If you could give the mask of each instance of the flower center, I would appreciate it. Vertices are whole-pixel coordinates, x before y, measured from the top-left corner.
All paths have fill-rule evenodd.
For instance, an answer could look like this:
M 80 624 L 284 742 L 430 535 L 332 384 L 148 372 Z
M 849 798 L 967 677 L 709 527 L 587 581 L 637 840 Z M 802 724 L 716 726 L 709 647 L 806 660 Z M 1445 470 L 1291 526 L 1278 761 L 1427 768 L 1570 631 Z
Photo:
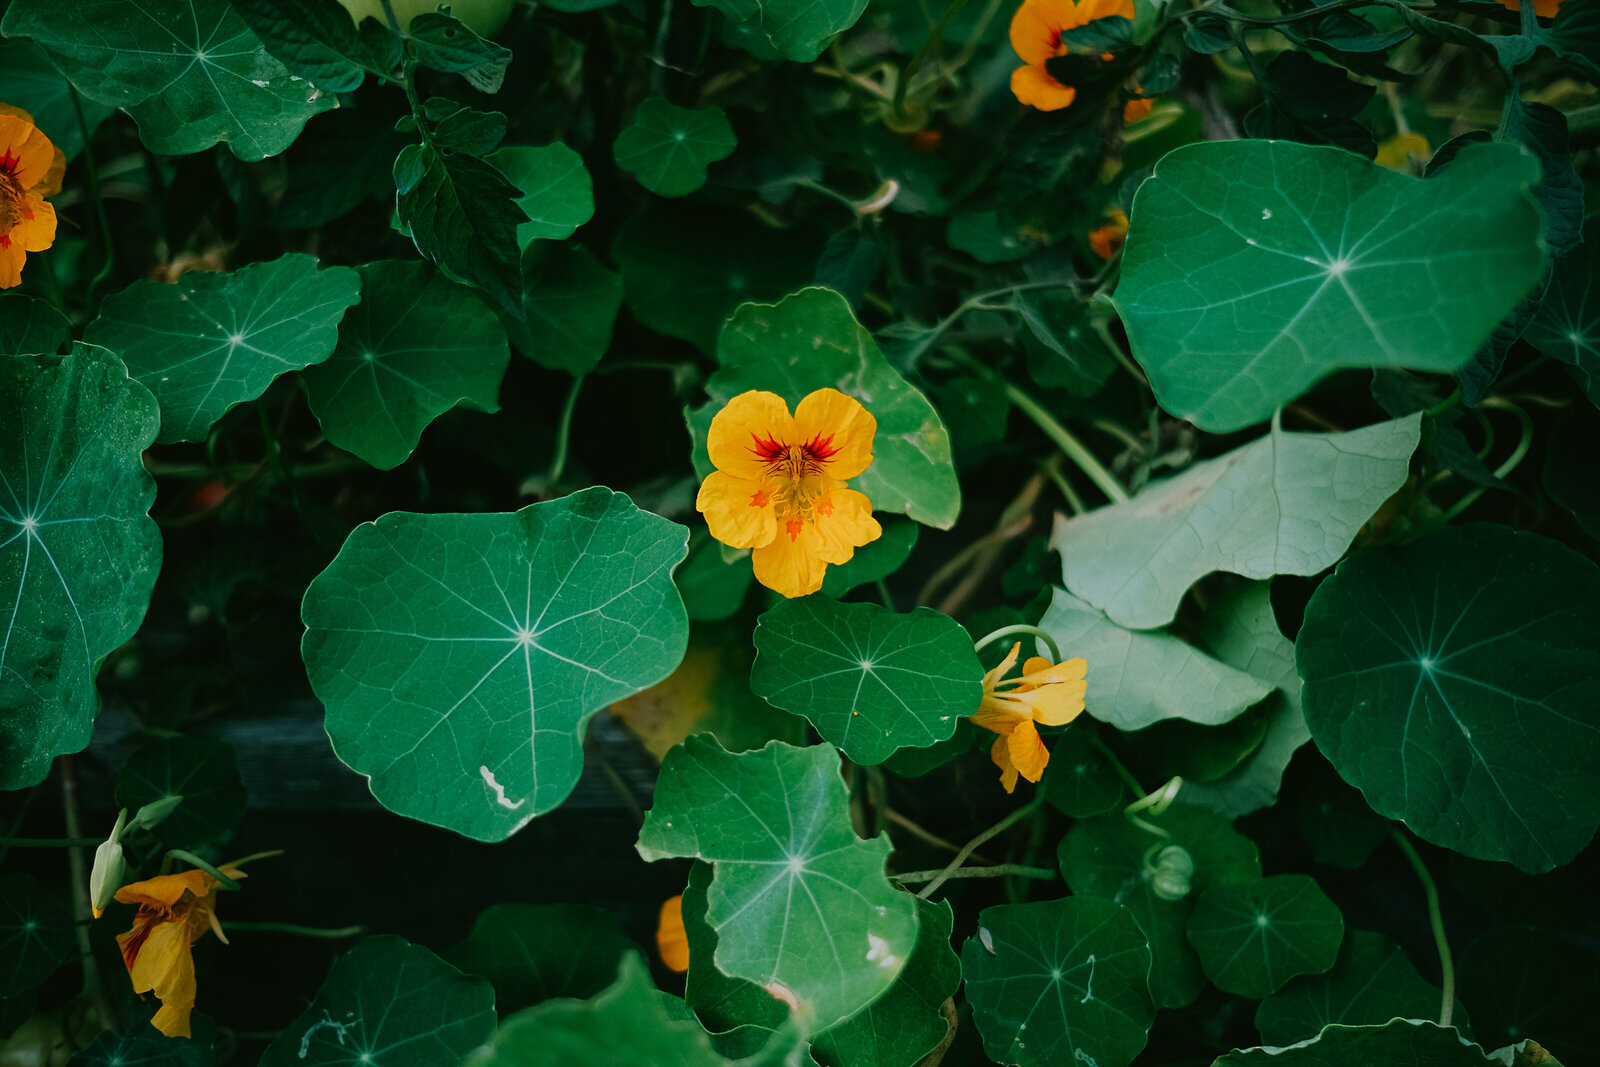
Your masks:
M 8 155 L 0 159 L 0 234 L 8 233 L 23 219 L 24 191 L 8 164 L 12 158 Z
M 770 501 L 791 540 L 796 540 L 806 524 L 813 523 L 817 514 L 825 516 L 832 513 L 832 501 L 827 497 L 826 471 L 840 448 L 834 444 L 834 435 L 818 435 L 803 444 L 785 444 L 770 436 L 763 438 L 753 436 L 752 450 L 764 464 L 766 479 L 761 489 L 752 500 L 752 505 L 763 506 Z

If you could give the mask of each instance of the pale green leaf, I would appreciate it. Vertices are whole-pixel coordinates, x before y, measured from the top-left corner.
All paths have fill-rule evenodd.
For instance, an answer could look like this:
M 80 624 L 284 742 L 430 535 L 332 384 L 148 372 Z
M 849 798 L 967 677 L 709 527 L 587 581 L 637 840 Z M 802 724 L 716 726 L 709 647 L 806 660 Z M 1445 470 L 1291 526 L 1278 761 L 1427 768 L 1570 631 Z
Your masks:
M 650 97 L 640 104 L 630 125 L 621 131 L 613 146 L 614 158 L 621 169 L 634 175 L 646 189 L 663 196 L 673 197 L 687 195 L 705 183 L 707 166 L 730 155 L 738 144 L 731 125 L 721 108 L 682 108 L 659 97 Z

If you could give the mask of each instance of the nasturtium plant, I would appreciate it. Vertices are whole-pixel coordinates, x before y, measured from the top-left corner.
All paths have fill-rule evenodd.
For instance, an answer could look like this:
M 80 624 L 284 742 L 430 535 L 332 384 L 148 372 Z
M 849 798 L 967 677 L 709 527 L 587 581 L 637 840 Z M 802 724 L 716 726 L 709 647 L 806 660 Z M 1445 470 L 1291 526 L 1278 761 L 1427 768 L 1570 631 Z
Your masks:
M 329 1067 L 634 1063 L 756 1067 L 1242 1067 L 1580 1064 L 1600 1044 L 1593 880 L 1600 815 L 1600 310 L 1596 276 L 1600 6 L 1593 0 L 1205 0 L 679 0 L 0 0 L 0 1064 Z

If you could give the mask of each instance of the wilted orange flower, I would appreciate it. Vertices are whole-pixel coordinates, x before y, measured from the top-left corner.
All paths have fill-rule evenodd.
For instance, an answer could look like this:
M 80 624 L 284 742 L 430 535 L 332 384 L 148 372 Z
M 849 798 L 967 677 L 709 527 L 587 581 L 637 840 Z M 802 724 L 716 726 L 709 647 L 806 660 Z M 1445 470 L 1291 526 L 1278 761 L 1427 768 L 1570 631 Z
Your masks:
M 220 882 L 210 874 L 199 869 L 162 876 L 124 886 L 114 894 L 116 900 L 140 905 L 131 930 L 116 937 L 136 993 L 153 992 L 163 1003 L 150 1022 L 168 1037 L 191 1037 L 190 1018 L 197 990 L 191 946 L 209 930 L 227 943 L 215 914 L 215 891 Z M 219 870 L 232 879 L 244 878 L 243 872 L 226 865 Z
M 1023 673 L 1015 679 L 1001 680 L 1018 659 L 1021 645 L 1018 641 L 998 666 L 985 674 L 982 685 L 983 694 L 978 712 L 970 718 L 974 724 L 999 734 L 991 749 L 991 759 L 1001 771 L 1001 782 L 1008 793 L 1014 790 L 1019 774 L 1034 783 L 1040 780 L 1050 756 L 1034 723 L 1052 726 L 1068 724 L 1084 710 L 1086 660 L 1077 657 L 1055 665 L 1042 657 L 1031 657 L 1023 664 Z
M 714 418 L 707 437 L 708 454 L 716 469 L 701 485 L 696 502 L 715 538 L 731 547 L 752 549 L 753 576 L 762 584 L 789 598 L 807 595 L 820 589 L 827 564 L 841 564 L 852 558 L 855 548 L 877 539 L 883 530 L 871 516 L 871 503 L 863 493 L 845 488 L 846 480 L 862 473 L 871 463 L 876 420 L 856 399 L 827 387 L 802 398 L 792 417 L 784 400 L 772 392 L 751 390 L 734 397 Z
M 19 282 L 27 252 L 43 251 L 52 245 L 56 230 L 56 216 L 53 207 L 43 199 L 60 191 L 65 168 L 65 156 L 35 127 L 30 113 L 6 104 L 0 104 L 0 289 L 15 287 Z
M 1012 91 L 1020 102 L 1043 111 L 1059 110 L 1071 104 L 1076 96 L 1076 88 L 1061 84 L 1047 72 L 1046 61 L 1069 53 L 1061 41 L 1063 31 L 1077 28 L 1097 19 L 1116 16 L 1134 19 L 1135 11 L 1132 0 L 1083 0 L 1079 4 L 1069 0 L 1025 0 L 1010 24 L 1010 40 L 1013 48 L 1026 65 L 1013 71 L 1011 82 Z
M 1129 227 L 1129 221 L 1125 213 L 1120 209 L 1113 209 L 1105 213 L 1105 223 L 1089 233 L 1088 240 L 1091 248 L 1098 257 L 1107 260 L 1111 259 L 1122 246 L 1126 239 Z
M 658 951 L 663 964 L 670 970 L 681 973 L 688 969 L 690 953 L 686 932 L 682 918 L 682 896 L 678 895 L 667 899 L 660 909 L 656 939 Z

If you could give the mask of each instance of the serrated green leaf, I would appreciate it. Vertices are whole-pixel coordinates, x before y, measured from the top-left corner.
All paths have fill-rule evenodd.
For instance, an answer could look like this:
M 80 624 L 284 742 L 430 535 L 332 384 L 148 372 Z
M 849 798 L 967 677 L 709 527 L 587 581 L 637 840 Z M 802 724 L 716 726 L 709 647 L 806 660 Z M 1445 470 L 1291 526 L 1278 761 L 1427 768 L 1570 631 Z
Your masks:
M 323 361 L 334 349 L 339 321 L 360 298 L 360 276 L 348 267 L 319 268 L 316 257 L 293 252 L 274 261 L 253 263 L 230 274 L 196 271 L 183 275 L 175 284 L 140 280 L 103 301 L 100 314 L 85 330 L 85 340 L 119 353 L 132 376 L 154 394 L 162 410 L 160 442 L 204 441 L 214 423 L 234 405 L 259 397 L 278 375 Z
M 518 227 L 529 220 L 517 203 L 518 189 L 490 163 L 466 153 L 443 154 L 426 145 L 409 145 L 395 158 L 394 171 L 399 219 L 424 257 L 486 292 L 513 317 L 522 316 L 520 259 L 517 238 Z
M 84 96 L 107 105 L 123 108 L 137 121 L 144 144 L 154 152 L 177 155 L 202 151 L 221 141 L 241 160 L 257 161 L 285 150 L 311 116 L 337 106 L 336 96 L 319 94 L 272 56 L 226 0 L 104 0 L 91 4 L 61 4 L 55 0 L 12 0 L 0 28 L 7 37 L 31 37 Z
M 1442 991 L 1423 979 L 1400 946 L 1381 933 L 1362 930 L 1348 930 L 1332 969 L 1323 974 L 1298 977 L 1261 1003 L 1254 1018 L 1264 1044 L 1282 1046 L 1313 1038 L 1328 1024 L 1377 1025 L 1394 1018 L 1419 1019 L 1438 1016 Z M 1458 1028 L 1465 1018 L 1458 1004 L 1454 1018 Z
M 1128 907 L 1148 939 L 1151 956 L 1149 987 L 1157 1008 L 1176 1008 L 1190 1004 L 1206 986 L 1199 958 L 1185 936 L 1198 896 L 1211 886 L 1247 883 L 1261 879 L 1260 855 L 1254 843 L 1234 830 L 1223 817 L 1201 809 L 1178 804 L 1160 816 L 1146 819 L 1170 833 L 1170 839 L 1159 839 L 1116 812 L 1077 821 L 1060 844 L 1057 857 L 1066 882 L 1077 893 L 1114 900 Z M 1146 857 L 1153 845 L 1182 847 L 1194 863 L 1189 894 L 1174 901 L 1162 898 L 1146 869 Z
M 1186 929 L 1207 976 L 1222 990 L 1257 999 L 1271 994 L 1297 975 L 1323 973 L 1334 964 L 1344 932 L 1343 916 L 1310 876 L 1299 874 L 1282 874 L 1252 882 L 1214 885 L 1200 895 Z
M 0 295 L 0 355 L 55 354 L 71 337 L 71 323 L 62 313 L 46 301 L 17 294 Z
M 34 989 L 50 977 L 65 959 L 72 942 L 72 918 L 63 899 L 45 893 L 31 875 L 18 873 L 0 876 L 0 997 L 14 997 Z
M 327 93 L 352 92 L 359 88 L 367 72 L 380 77 L 393 77 L 401 63 L 401 40 L 378 21 L 368 20 L 359 29 L 349 10 L 337 0 L 230 0 L 232 6 L 260 39 L 265 48 L 294 74 Z
M 162 537 L 148 514 L 156 489 L 140 458 L 157 434 L 158 413 L 155 401 L 110 352 L 79 343 L 66 355 L 0 357 L 0 411 L 6 412 L 7 431 L 0 436 L 0 619 L 0 770 L 0 789 L 15 789 L 42 781 L 55 754 L 80 751 L 88 742 L 99 703 L 93 678 L 103 658 L 133 636 L 144 616 L 162 557 Z
M 153 831 L 165 847 L 193 850 L 232 832 L 244 817 L 248 797 L 239 777 L 234 747 L 217 739 L 180 736 L 151 738 L 130 754 L 116 783 L 116 803 L 133 814 L 146 804 L 181 795 L 181 802 Z
M 432 130 L 432 140 L 442 151 L 461 152 L 476 156 L 484 156 L 495 150 L 505 136 L 509 125 L 507 117 L 501 112 L 485 112 L 461 106 L 452 101 L 447 101 L 454 109 L 440 118 Z
M 1419 441 L 1420 414 L 1340 434 L 1295 433 L 1273 428 L 1265 437 L 1144 488 L 1135 498 L 1058 522 L 1049 545 L 1062 555 L 1065 585 L 1073 594 L 1103 610 L 1112 621 L 1133 629 L 1150 629 L 1171 623 L 1188 588 L 1210 572 L 1226 571 L 1261 580 L 1276 574 L 1314 575 L 1335 563 L 1378 508 L 1406 481 L 1410 458 Z
M 799 1021 L 811 1031 L 829 1026 L 872 1002 L 894 983 L 916 943 L 917 920 L 910 896 L 892 887 L 882 870 L 891 845 L 885 836 L 862 842 L 852 828 L 836 750 L 829 744 L 800 749 L 776 742 L 754 752 L 732 756 L 706 735 L 695 735 L 670 751 L 662 765 L 653 806 L 639 835 L 638 850 L 644 858 L 693 857 L 713 862 L 716 874 L 708 889 L 706 920 L 717 931 L 716 966 L 723 972 L 793 996 Z
M 1301 702 L 1301 682 L 1295 664 L 1294 645 L 1279 631 L 1270 598 L 1270 583 L 1260 582 L 1243 586 L 1208 611 L 1201 622 L 1201 641 L 1220 662 L 1244 671 L 1275 687 L 1265 736 L 1243 763 L 1219 779 L 1206 782 L 1185 781 L 1177 799 L 1209 808 L 1231 819 L 1275 804 L 1284 771 L 1297 750 L 1310 738 Z
M 991 907 L 980 912 L 978 934 L 964 943 L 961 954 L 965 991 L 986 1051 L 997 1062 L 1031 1067 L 1083 1063 L 1106 1067 L 1126 1067 L 1143 1048 L 1156 1013 L 1146 984 L 1152 956 L 1133 913 L 1118 903 L 1094 897 L 1080 896 L 1058 900 Z
M 1507 1060 L 1491 1057 L 1452 1028 L 1439 1027 L 1435 1023 L 1396 1018 L 1381 1026 L 1328 1026 L 1314 1039 L 1287 1049 L 1259 1048 L 1233 1051 L 1218 1058 L 1212 1067 L 1350 1067 L 1359 1063 L 1360 1067 L 1505 1067 Z
M 621 958 L 636 950 L 612 914 L 597 908 L 576 904 L 495 904 L 479 914 L 468 937 L 443 957 L 464 973 L 482 976 L 494 985 L 496 1010 L 502 1016 L 555 997 L 586 999 L 604 990 L 612 981 Z
M 526 322 L 504 318 L 510 340 L 523 355 L 548 368 L 580 375 L 592 370 L 607 351 L 623 297 L 622 278 L 602 265 L 586 248 L 573 242 L 549 243 L 534 240 L 522 254 L 522 307 Z
M 693 0 L 700 6 L 710 6 L 722 11 L 729 19 L 724 32 L 725 41 L 750 50 L 759 60 L 782 58 L 807 63 L 816 59 L 834 36 L 854 26 L 867 6 L 866 0 Z
M 457 19 L 442 13 L 427 11 L 412 17 L 406 35 L 421 65 L 437 71 L 459 74 L 477 92 L 492 94 L 499 91 L 512 58 L 510 50 L 481 37 Z
M 1295 646 L 1307 721 L 1320 749 L 1379 814 L 1403 820 L 1419 837 L 1477 858 L 1504 860 L 1534 874 L 1570 861 L 1600 827 L 1600 798 L 1591 787 L 1600 747 L 1600 570 L 1573 550 L 1535 534 L 1487 524 L 1443 529 L 1404 545 L 1370 549 L 1348 559 L 1312 596 Z
M 621 131 L 613 145 L 613 156 L 621 169 L 634 175 L 645 188 L 661 196 L 674 197 L 686 195 L 705 184 L 707 166 L 732 154 L 738 142 L 724 112 L 716 107 L 695 109 L 679 107 L 660 97 L 650 97 L 640 104 L 629 126 Z
M 462 403 L 487 413 L 498 410 L 498 391 L 510 358 L 505 329 L 476 293 L 445 278 L 425 262 L 382 260 L 359 265 L 361 302 L 340 322 L 337 345 L 328 360 L 307 368 L 303 376 L 309 404 L 329 441 L 383 470 L 404 462 L 416 447 L 426 426 L 442 413 Z
M 211 1067 L 216 1063 L 215 1047 L 216 1025 L 210 1018 L 196 1012 L 190 1015 L 191 1036 L 187 1038 L 168 1036 L 151 1025 L 147 1019 L 137 1019 L 119 1034 L 109 1030 L 101 1033 L 95 1041 L 75 1054 L 69 1062 L 68 1067 Z
M 920 527 L 915 521 L 890 521 L 881 522 L 882 534 L 878 539 L 856 549 L 850 560 L 843 564 L 828 566 L 821 591 L 826 596 L 837 598 L 842 597 L 858 586 L 879 581 L 894 573 L 904 564 L 917 543 Z
M 374 795 L 389 809 L 482 840 L 501 840 L 566 799 L 582 770 L 582 728 L 598 709 L 666 678 L 685 653 L 689 626 L 669 573 L 686 553 L 686 529 L 635 507 L 627 496 L 598 487 L 506 514 L 424 515 L 394 512 L 356 528 L 331 564 L 310 584 L 301 612 L 308 629 L 301 645 L 312 687 L 327 708 L 327 730 L 339 758 L 370 779 Z
M 1229 432 L 1260 422 L 1336 368 L 1382 366 L 1453 372 L 1470 360 L 1480 344 L 1535 283 L 1542 265 L 1541 219 L 1527 189 L 1539 179 L 1538 162 L 1522 148 L 1504 144 L 1468 145 L 1442 175 L 1424 180 L 1390 171 L 1336 148 L 1245 140 L 1188 145 L 1165 156 L 1135 198 L 1115 303 L 1162 407 L 1210 432 Z
M 1600 220 L 1594 220 L 1584 227 L 1582 244 L 1556 261 L 1549 287 L 1536 315 L 1522 336 L 1542 352 L 1577 368 L 1582 376 L 1590 401 L 1600 407 Z
M 1532 1038 L 1570 1063 L 1579 1063 L 1600 1040 L 1600 1023 L 1594 1012 L 1595 997 L 1600 996 L 1600 971 L 1594 951 L 1550 931 L 1522 924 L 1492 927 L 1467 946 L 1458 959 L 1460 999 L 1471 1008 L 1478 1038 L 1486 1047 L 1499 1047 Z
M 0 41 L 0 99 L 31 114 L 35 124 L 71 162 L 83 151 L 83 139 L 74 110 L 70 84 L 49 60 L 43 50 L 31 41 L 20 39 Z M 116 109 L 92 100 L 82 102 L 85 126 L 91 137 L 101 123 L 115 113 Z M 17 351 L 0 346 L 0 352 Z
M 958 719 L 976 713 L 982 694 L 983 671 L 964 628 L 949 617 L 926 607 L 901 615 L 873 603 L 844 604 L 822 595 L 781 601 L 759 618 L 753 639 L 758 654 L 751 675 L 751 689 L 774 706 L 809 719 L 823 738 L 839 746 L 854 763 L 869 765 L 881 763 L 901 747 L 925 747 L 953 736 Z
M 385 1067 L 430 1067 L 456 1063 L 490 1038 L 495 1026 L 494 990 L 484 978 L 466 976 L 424 948 L 389 934 L 368 938 L 335 963 L 310 1006 L 281 1032 L 261 1056 L 261 1067 L 346 1067 L 367 1062 Z
M 874 511 L 901 512 L 922 523 L 948 530 L 955 522 L 960 510 L 960 489 L 951 457 L 949 435 L 928 399 L 889 364 L 869 332 L 858 323 L 843 296 L 829 289 L 806 288 L 774 304 L 744 304 L 727 321 L 716 349 L 720 368 L 705 383 L 710 402 L 690 415 L 689 424 L 694 443 L 693 461 L 701 479 L 712 471 L 704 438 L 716 411 L 738 394 L 753 388 L 779 394 L 792 409 L 813 390 L 830 387 L 859 399 L 877 421 L 873 463 L 852 485 L 870 498 Z
M 1177 718 L 1208 725 L 1226 723 L 1273 691 L 1269 684 L 1216 660 L 1172 635 L 1161 631 L 1132 631 L 1117 625 L 1095 608 L 1057 587 L 1039 626 L 1055 638 L 1064 657 L 1082 657 L 1088 662 L 1085 707 L 1093 718 L 1124 730 L 1136 730 L 1163 720 Z
M 522 193 L 517 202 L 529 220 L 517 226 L 517 243 L 525 252 L 536 239 L 563 240 L 594 216 L 592 180 L 579 154 L 559 141 L 542 147 L 508 146 L 491 153 L 486 159 Z

